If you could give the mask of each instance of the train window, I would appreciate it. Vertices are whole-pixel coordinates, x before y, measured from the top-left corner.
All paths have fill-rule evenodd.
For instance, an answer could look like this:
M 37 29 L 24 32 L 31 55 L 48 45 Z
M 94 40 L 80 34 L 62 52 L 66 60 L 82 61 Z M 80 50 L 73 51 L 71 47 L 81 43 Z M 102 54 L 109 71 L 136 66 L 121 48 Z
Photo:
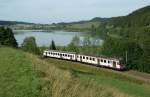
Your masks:
M 92 60 L 91 56 L 90 59 L 91 60 Z
M 106 60 L 104 60 L 104 63 L 106 63 Z
M 95 61 L 95 58 L 93 58 L 93 61 Z
M 60 55 L 58 52 L 58 57 Z
M 101 61 L 102 62 L 103 62 L 102 58 Z
M 82 58 L 82 56 L 79 57 Z
M 64 54 L 63 55 L 64 57 Z
M 88 57 L 85 58 L 88 60 Z
M 83 59 L 85 59 L 85 56 L 83 56 Z
M 110 61 L 107 62 L 110 63 Z

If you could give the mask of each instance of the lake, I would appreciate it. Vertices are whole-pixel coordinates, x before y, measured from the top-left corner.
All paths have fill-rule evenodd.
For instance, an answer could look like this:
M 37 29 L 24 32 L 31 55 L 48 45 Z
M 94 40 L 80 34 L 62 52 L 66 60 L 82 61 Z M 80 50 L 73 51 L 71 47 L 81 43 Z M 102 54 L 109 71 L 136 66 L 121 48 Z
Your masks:
M 85 33 L 81 32 L 75 32 L 59 31 L 51 31 L 51 32 L 36 30 L 14 30 L 15 37 L 19 45 L 21 45 L 22 44 L 24 39 L 27 37 L 28 37 L 32 36 L 36 38 L 37 45 L 40 46 L 48 46 L 50 45 L 52 40 L 54 40 L 56 45 L 59 46 L 65 46 L 69 44 L 72 40 L 72 39 L 74 36 L 78 36 L 81 40 L 83 40 L 85 36 Z M 97 39 L 96 42 L 98 42 Z

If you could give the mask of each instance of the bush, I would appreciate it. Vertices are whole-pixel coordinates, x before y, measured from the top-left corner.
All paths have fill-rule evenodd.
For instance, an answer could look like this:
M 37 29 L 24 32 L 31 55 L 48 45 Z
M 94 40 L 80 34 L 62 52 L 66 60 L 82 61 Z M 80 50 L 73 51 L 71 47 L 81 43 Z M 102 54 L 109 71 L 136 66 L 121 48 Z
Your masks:
M 22 45 L 22 49 L 25 51 L 36 54 L 40 54 L 39 48 L 37 47 L 36 40 L 34 37 L 27 37 L 26 39 L 25 37 L 23 44 Z

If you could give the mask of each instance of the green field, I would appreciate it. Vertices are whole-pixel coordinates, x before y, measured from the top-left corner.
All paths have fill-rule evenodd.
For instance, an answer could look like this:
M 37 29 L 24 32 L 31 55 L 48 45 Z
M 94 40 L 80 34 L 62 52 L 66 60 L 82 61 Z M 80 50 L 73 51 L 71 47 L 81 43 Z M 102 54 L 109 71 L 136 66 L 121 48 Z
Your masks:
M 74 62 L 67 61 L 48 58 L 49 59 L 42 59 L 37 56 L 14 49 L 8 48 L 0 48 L 0 97 L 149 97 L 150 95 L 150 84 L 141 79 L 135 79 L 134 77 L 130 77 L 129 78 L 128 73 L 121 73 L 111 70 L 94 67 L 88 66 L 87 65 Z
M 67 28 L 69 28 L 72 29 L 70 28 L 75 29 L 90 29 L 93 24 L 96 28 L 97 27 L 100 25 L 100 22 L 85 22 L 87 23 L 83 23 L 73 24 L 67 25 Z

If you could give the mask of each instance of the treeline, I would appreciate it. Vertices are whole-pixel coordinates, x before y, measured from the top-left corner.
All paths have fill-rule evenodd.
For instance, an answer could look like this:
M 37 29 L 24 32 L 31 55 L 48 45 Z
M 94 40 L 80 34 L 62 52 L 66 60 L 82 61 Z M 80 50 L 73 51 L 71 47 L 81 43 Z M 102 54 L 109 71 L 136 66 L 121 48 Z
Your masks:
M 88 55 L 97 56 L 101 55 L 101 49 L 102 41 L 101 41 L 98 39 L 92 39 L 91 37 L 87 36 L 86 35 L 83 39 L 78 37 L 79 36 L 74 36 L 71 42 L 66 46 L 57 46 L 57 50 L 71 52 L 75 52 L 79 54 L 84 54 Z

